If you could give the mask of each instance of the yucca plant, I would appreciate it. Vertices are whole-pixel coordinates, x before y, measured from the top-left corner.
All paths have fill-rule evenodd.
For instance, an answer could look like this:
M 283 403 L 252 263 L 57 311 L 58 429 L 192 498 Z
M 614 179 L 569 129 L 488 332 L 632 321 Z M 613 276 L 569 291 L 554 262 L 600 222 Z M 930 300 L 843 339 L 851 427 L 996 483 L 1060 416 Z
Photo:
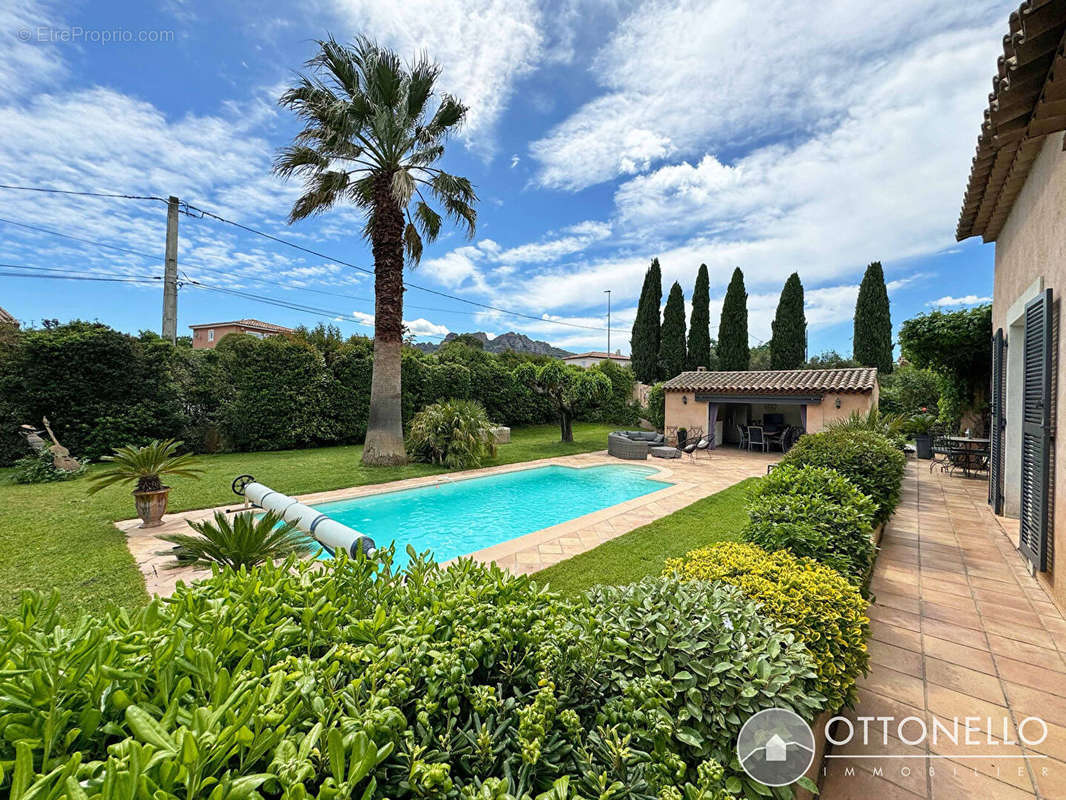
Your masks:
M 188 521 L 189 526 L 201 535 L 168 534 L 157 537 L 176 546 L 161 555 L 174 555 L 176 561 L 169 566 L 174 568 L 184 566 L 207 567 L 217 564 L 233 568 L 251 567 L 270 561 L 280 560 L 292 555 L 304 556 L 312 550 L 312 543 L 304 533 L 298 530 L 294 522 L 283 522 L 280 513 L 270 511 L 258 516 L 252 512 L 240 512 L 229 516 L 224 511 L 216 511 L 213 520 Z
M 901 449 L 906 442 L 906 430 L 909 419 L 902 414 L 890 413 L 882 413 L 874 407 L 865 414 L 859 411 L 854 411 L 847 417 L 829 422 L 825 426 L 826 430 L 835 431 L 868 431 L 877 433 L 887 438 Z
M 465 400 L 450 400 L 427 406 L 412 418 L 408 439 L 408 449 L 413 459 L 460 469 L 480 466 L 484 458 L 495 454 L 495 438 L 493 428 L 483 407 L 477 402 Z
M 176 454 L 183 442 L 172 439 L 156 440 L 142 447 L 126 446 L 117 448 L 112 455 L 102 457 L 101 461 L 110 462 L 113 467 L 90 477 L 90 494 L 112 485 L 125 482 L 136 482 L 135 492 L 147 492 L 158 491 L 164 488 L 162 481 L 163 476 L 197 477 L 204 471 L 196 465 L 196 458 L 191 454 Z

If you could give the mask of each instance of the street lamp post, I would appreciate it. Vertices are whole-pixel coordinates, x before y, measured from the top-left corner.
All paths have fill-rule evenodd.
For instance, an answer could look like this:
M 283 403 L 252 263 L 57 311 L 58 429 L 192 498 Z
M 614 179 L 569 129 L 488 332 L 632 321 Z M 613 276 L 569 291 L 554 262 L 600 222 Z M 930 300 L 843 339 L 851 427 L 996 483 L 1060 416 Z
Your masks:
M 610 341 L 611 327 L 611 290 L 609 289 L 604 291 L 607 295 L 607 351 L 609 355 L 611 352 L 611 345 Z

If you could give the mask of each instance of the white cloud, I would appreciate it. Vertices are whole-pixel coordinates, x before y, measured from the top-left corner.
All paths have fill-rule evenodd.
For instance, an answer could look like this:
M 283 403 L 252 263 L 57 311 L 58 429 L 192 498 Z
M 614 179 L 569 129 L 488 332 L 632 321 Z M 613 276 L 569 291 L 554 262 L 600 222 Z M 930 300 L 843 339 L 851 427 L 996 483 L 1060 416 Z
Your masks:
M 879 73 L 905 49 L 922 39 L 929 41 L 938 31 L 1003 24 L 1006 13 L 997 1 L 931 4 L 922 0 L 900 0 L 890 3 L 862 3 L 840 0 L 805 5 L 801 12 L 788 0 L 743 4 L 722 0 L 659 0 L 638 5 L 617 27 L 594 59 L 590 70 L 604 90 L 531 146 L 531 154 L 540 164 L 538 182 L 549 187 L 576 189 L 643 169 L 673 153 L 682 155 L 816 133 L 863 99 Z M 985 74 L 992 71 L 999 35 L 986 35 Z M 936 76 L 930 68 L 923 77 Z
M 419 318 L 412 320 L 403 320 L 403 324 L 407 329 L 409 333 L 416 336 L 437 337 L 445 336 L 450 331 L 447 326 L 435 323 L 423 318 Z M 375 319 L 373 314 L 357 311 L 352 311 L 351 316 L 357 323 L 367 327 L 373 327 Z
M 993 299 L 989 296 L 979 296 L 972 294 L 960 297 L 944 296 L 927 303 L 928 306 L 936 307 L 953 306 L 975 305 L 987 303 L 991 303 Z
M 497 259 L 506 264 L 529 263 L 542 263 L 555 261 L 564 256 L 582 251 L 594 243 L 605 239 L 611 235 L 611 224 L 595 221 L 586 221 L 565 228 L 560 236 L 533 243 L 526 244 L 506 250 L 498 254 Z
M 323 0 L 347 25 L 349 34 L 366 33 L 395 48 L 402 57 L 409 58 L 419 51 L 425 51 L 444 68 L 437 87 L 458 97 L 470 108 L 463 135 L 472 147 L 487 149 L 494 126 L 510 100 L 517 80 L 531 71 L 539 59 L 543 43 L 541 12 L 533 0 L 340 0 Z
M 7 0 L 0 8 L 0 83 L 4 88 L 5 95 L 9 97 L 21 94 L 30 89 L 50 84 L 66 74 L 67 68 L 62 59 L 57 57 L 56 50 L 57 45 L 47 41 L 48 32 L 57 26 L 57 16 L 49 4 L 32 0 Z M 46 37 L 44 42 L 38 41 L 42 36 Z

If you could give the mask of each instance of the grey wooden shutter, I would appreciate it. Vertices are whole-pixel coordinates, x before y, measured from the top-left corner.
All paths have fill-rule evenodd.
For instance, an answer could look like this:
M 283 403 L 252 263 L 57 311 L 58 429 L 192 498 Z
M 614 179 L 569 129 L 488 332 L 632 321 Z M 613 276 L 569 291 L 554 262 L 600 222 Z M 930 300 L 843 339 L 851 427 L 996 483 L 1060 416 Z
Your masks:
M 1051 376 L 1051 331 L 1052 291 L 1048 289 L 1026 305 L 1024 332 L 1024 357 L 1021 498 L 1020 521 L 1020 549 L 1037 571 L 1045 571 L 1047 566 L 1048 502 L 1050 450 Z
M 1005 351 L 1007 343 L 1002 329 L 997 329 L 993 341 L 991 397 L 991 417 L 989 479 L 989 490 L 988 501 L 996 515 L 1002 515 L 1004 503 L 1003 478 L 1005 419 Z

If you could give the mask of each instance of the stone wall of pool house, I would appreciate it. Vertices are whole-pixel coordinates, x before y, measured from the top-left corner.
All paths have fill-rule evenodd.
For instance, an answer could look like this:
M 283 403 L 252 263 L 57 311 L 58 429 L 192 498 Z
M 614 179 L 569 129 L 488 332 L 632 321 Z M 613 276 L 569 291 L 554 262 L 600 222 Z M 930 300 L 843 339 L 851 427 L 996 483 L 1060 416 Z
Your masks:
M 806 432 L 815 433 L 822 431 L 828 422 L 848 417 L 853 412 L 866 413 L 877 404 L 877 387 L 872 393 L 830 393 L 823 396 L 821 402 L 808 404 Z M 665 392 L 665 418 L 667 427 L 700 428 L 706 431 L 708 420 L 708 404 L 697 400 L 694 391 L 671 390 Z M 783 413 L 784 409 L 795 406 L 775 405 L 771 394 L 761 398 L 760 405 L 764 411 Z M 719 420 L 722 420 L 722 404 L 719 408 Z

